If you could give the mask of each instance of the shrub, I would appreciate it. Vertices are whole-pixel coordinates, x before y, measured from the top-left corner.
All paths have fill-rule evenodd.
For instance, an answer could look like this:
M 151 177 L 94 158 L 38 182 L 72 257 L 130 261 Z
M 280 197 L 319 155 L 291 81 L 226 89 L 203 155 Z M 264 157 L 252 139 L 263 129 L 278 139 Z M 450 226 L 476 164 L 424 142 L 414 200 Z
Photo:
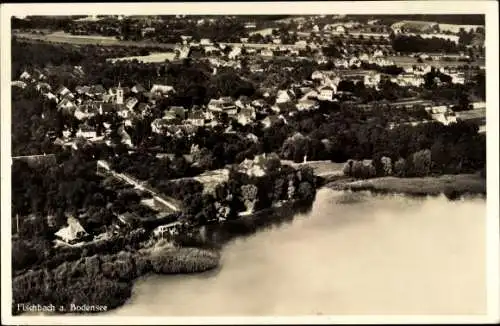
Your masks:
M 383 156 L 380 160 L 382 167 L 383 174 L 384 176 L 388 176 L 392 175 L 393 171 L 392 170 L 392 162 L 390 157 Z
M 406 160 L 402 158 L 401 158 L 397 160 L 394 165 L 394 172 L 398 177 L 402 177 L 406 176 L 407 172 Z
M 416 176 L 425 176 L 429 174 L 431 170 L 431 152 L 429 149 L 425 149 L 417 152 L 412 155 L 413 170 L 413 174 Z
M 188 273 L 204 271 L 218 267 L 220 256 L 213 251 L 193 248 L 181 248 L 179 249 L 168 249 L 164 250 L 160 253 L 155 254 L 151 259 L 153 270 L 158 273 L 170 274 L 173 273 Z

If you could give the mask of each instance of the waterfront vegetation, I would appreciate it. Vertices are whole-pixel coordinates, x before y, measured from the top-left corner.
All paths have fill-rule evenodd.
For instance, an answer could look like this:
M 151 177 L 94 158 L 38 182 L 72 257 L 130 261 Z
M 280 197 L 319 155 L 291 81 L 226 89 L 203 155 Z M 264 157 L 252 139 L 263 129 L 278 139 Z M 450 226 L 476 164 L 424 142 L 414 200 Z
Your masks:
M 130 297 L 134 279 L 152 272 L 161 274 L 201 272 L 218 267 L 220 255 L 216 252 L 197 248 L 170 248 L 154 252 L 154 255 L 148 255 L 142 252 L 121 251 L 116 254 L 103 254 L 83 257 L 75 261 L 66 261 L 52 269 L 47 268 L 32 270 L 13 278 L 13 314 L 20 313 L 15 308 L 18 303 L 41 304 L 50 302 L 57 307 L 61 306 L 65 307 L 65 311 L 55 311 L 60 313 L 69 312 L 70 304 L 81 305 L 107 306 L 107 309 L 112 309 L 121 305 Z
M 384 177 L 362 180 L 358 180 L 350 178 L 341 179 L 329 183 L 325 186 L 336 190 L 369 191 L 375 193 L 388 193 L 393 194 L 395 193 L 413 196 L 435 196 L 443 194 L 450 199 L 456 199 L 462 196 L 486 196 L 486 179 L 481 175 L 477 173 L 475 174 L 443 175 L 431 177 L 400 178 L 396 177 Z

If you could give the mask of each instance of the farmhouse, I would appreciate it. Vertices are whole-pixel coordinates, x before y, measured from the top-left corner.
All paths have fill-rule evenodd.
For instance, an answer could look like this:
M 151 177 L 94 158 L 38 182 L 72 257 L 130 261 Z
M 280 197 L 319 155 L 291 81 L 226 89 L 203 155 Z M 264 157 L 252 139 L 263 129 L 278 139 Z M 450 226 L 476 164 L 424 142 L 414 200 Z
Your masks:
M 55 236 L 61 240 L 67 243 L 72 244 L 79 242 L 85 239 L 89 235 L 84 229 L 76 218 L 72 217 L 68 217 L 67 222 L 68 226 L 61 229 L 55 233 Z

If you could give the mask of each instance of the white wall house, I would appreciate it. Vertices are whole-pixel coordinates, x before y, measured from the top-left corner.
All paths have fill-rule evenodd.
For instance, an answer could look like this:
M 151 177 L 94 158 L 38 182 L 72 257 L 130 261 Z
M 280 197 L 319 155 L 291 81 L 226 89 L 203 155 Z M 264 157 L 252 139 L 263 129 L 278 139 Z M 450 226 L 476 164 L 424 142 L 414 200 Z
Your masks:
M 336 92 L 336 87 L 333 85 L 329 85 L 319 88 L 319 92 L 318 99 L 320 100 L 324 100 L 329 101 L 333 100 L 333 96 Z

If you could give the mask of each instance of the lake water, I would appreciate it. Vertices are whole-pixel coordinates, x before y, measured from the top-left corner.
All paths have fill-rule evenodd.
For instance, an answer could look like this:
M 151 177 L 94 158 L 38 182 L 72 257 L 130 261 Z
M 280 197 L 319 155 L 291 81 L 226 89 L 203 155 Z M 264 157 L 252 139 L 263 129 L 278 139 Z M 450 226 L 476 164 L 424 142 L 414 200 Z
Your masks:
M 259 231 L 253 235 L 232 240 L 223 247 L 222 265 L 219 270 L 196 275 L 154 275 L 137 281 L 130 301 L 123 307 L 105 314 L 124 316 L 142 315 L 153 316 L 237 316 L 339 314 L 484 314 L 486 309 L 485 262 L 485 225 L 486 203 L 484 199 L 470 199 L 452 202 L 442 197 L 414 199 L 397 195 L 374 196 L 366 193 L 349 194 L 323 188 L 318 193 L 312 208 L 308 213 L 300 213 L 286 223 Z

